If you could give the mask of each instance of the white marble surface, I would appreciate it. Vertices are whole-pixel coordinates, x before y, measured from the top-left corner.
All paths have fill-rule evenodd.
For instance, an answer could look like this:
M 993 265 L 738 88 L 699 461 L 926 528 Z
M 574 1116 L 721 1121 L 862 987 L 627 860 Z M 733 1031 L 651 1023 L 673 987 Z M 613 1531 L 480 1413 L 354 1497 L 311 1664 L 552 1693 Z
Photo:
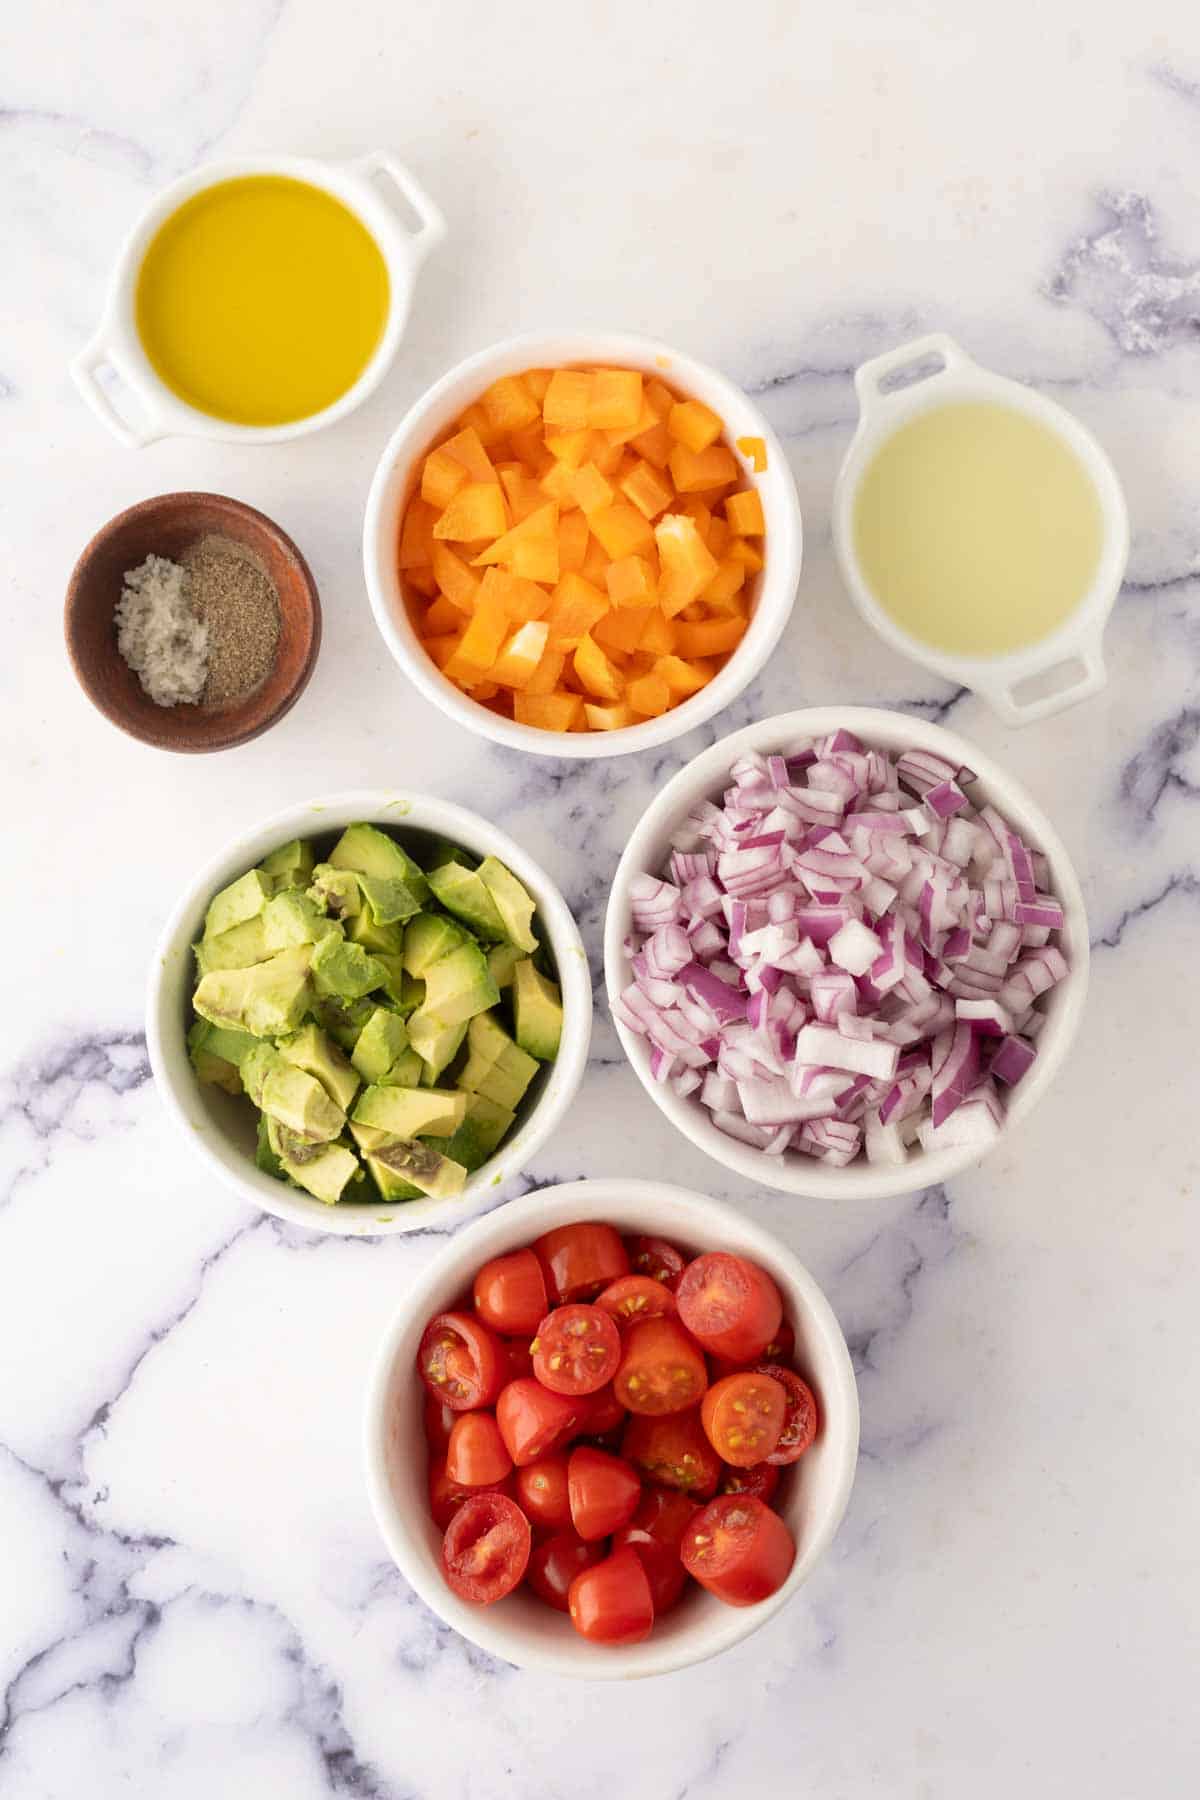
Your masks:
M 794 1795 L 833 1800 L 1185 1797 L 1198 1783 L 1196 1024 L 1200 874 L 1200 51 L 1185 0 L 1081 11 L 1065 0 L 800 6 L 661 0 L 653 7 L 321 0 L 51 0 L 9 12 L 0 69 L 0 553 L 6 652 L 0 663 L 7 833 L 0 1173 L 0 1793 L 18 1800 L 354 1795 L 386 1800 Z M 209 1183 L 174 1137 L 147 1078 L 139 1009 L 152 936 L 196 860 L 266 809 L 349 783 L 420 783 L 492 813 L 554 872 L 577 909 L 597 966 L 605 882 L 649 792 L 711 733 L 657 756 L 586 765 L 526 760 L 456 735 L 407 688 L 379 645 L 360 580 L 357 537 L 370 469 L 400 410 L 453 359 L 511 330 L 563 321 L 644 329 L 714 362 L 760 396 L 792 455 L 806 516 L 808 556 L 793 624 L 765 676 L 714 728 L 811 701 L 881 702 L 952 720 L 1029 784 L 1076 854 L 1093 915 L 1094 989 L 1078 1052 L 1042 1110 L 984 1169 L 941 1190 L 874 1207 L 789 1202 L 747 1189 L 680 1143 L 638 1089 L 602 1019 L 582 1101 L 528 1179 L 655 1172 L 733 1199 L 788 1238 L 827 1286 L 856 1352 L 865 1420 L 860 1479 L 835 1552 L 774 1624 L 717 1664 L 621 1691 L 530 1678 L 478 1655 L 425 1612 L 388 1563 L 362 1494 L 357 1432 L 364 1368 L 397 1296 L 435 1241 L 343 1242 L 279 1228 Z M 1108 444 L 1127 486 L 1135 530 L 1130 577 L 1108 634 L 1113 681 L 1104 699 L 1020 736 L 871 641 L 842 598 L 828 547 L 830 487 L 853 421 L 852 365 L 932 326 L 1069 403 Z M 409 161 L 446 210 L 452 235 L 419 289 L 407 348 L 380 394 L 345 427 L 282 449 L 115 448 L 73 395 L 65 367 L 94 324 L 114 246 L 155 187 L 212 153 L 273 147 L 346 155 L 386 142 Z M 95 526 L 140 496 L 205 486 L 257 503 L 297 535 L 322 585 L 327 637 L 312 688 L 272 735 L 220 758 L 171 759 L 115 734 L 73 687 L 58 620 L 68 568 Z

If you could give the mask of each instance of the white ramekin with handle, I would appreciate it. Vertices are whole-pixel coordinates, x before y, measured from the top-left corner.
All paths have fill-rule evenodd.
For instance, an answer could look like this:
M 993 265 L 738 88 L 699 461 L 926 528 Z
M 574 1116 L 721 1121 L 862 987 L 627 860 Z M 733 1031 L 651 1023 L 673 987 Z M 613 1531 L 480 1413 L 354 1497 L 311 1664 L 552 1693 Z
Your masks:
M 446 235 L 445 219 L 409 171 L 387 151 L 378 150 L 347 163 L 267 153 L 208 162 L 167 187 L 147 206 L 118 255 L 103 320 L 92 340 L 71 364 L 72 378 L 89 407 L 124 446 L 137 448 L 171 435 L 241 443 L 283 442 L 310 433 L 349 414 L 376 388 L 393 359 L 404 332 L 416 276 L 427 255 Z M 308 416 L 276 426 L 244 426 L 191 406 L 167 386 L 151 365 L 136 326 L 136 293 L 140 268 L 151 241 L 163 223 L 187 201 L 213 185 L 254 175 L 287 177 L 329 192 L 359 219 L 381 251 L 389 276 L 389 304 L 383 332 L 372 356 L 356 381 L 334 403 Z M 389 186 L 403 197 L 418 223 L 412 230 L 392 202 Z
M 1094 436 L 1069 412 L 1030 387 L 998 375 L 975 362 L 947 334 L 935 333 L 912 341 L 859 366 L 855 374 L 860 420 L 839 472 L 833 507 L 833 539 L 843 578 L 861 615 L 892 647 L 919 664 L 978 693 L 1009 724 L 1023 724 L 1049 716 L 1099 692 L 1107 682 L 1102 643 L 1105 625 L 1121 586 L 1129 551 L 1129 522 L 1124 496 L 1112 463 Z M 1046 427 L 1073 452 L 1094 485 L 1103 523 L 1102 549 L 1091 587 L 1055 632 L 1015 651 L 992 657 L 970 657 L 943 652 L 904 631 L 880 604 L 861 570 L 854 543 L 853 514 L 862 478 L 886 440 L 916 416 L 948 404 L 987 400 L 1020 412 Z

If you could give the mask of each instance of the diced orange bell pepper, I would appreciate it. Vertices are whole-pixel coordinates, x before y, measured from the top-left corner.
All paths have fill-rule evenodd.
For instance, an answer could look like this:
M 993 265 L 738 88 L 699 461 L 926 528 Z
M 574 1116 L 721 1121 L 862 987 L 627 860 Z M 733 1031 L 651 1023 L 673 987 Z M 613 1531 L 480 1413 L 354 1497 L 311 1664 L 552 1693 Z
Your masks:
M 575 471 L 572 478 L 572 491 L 576 502 L 585 515 L 589 516 L 607 506 L 611 505 L 614 499 L 614 490 L 606 478 L 592 462 L 587 462 Z
M 500 484 L 468 482 L 451 500 L 433 526 L 434 539 L 470 542 L 500 538 L 506 529 L 507 522 L 504 497 Z
M 727 557 L 720 562 L 713 580 L 701 591 L 700 599 L 710 605 L 723 607 L 737 596 L 745 583 L 747 572 L 745 565 L 735 558 Z
M 509 617 L 501 599 L 495 592 L 486 593 L 481 589 L 475 611 L 464 633 L 457 652 L 444 671 L 453 679 L 476 681 L 489 673 L 509 632 Z
M 545 437 L 546 448 L 556 461 L 562 462 L 570 469 L 578 468 L 586 458 L 592 445 L 593 435 L 590 430 L 581 429 L 575 431 L 559 433 L 548 432 Z
M 521 464 L 506 467 L 500 470 L 501 482 L 514 522 L 519 524 L 546 503 L 546 495 L 539 482 L 530 475 Z
M 635 714 L 627 704 L 620 702 L 607 706 L 584 701 L 584 713 L 589 727 L 594 730 L 614 730 L 624 728 L 637 722 Z
M 477 402 L 465 409 L 460 419 L 460 425 L 475 432 L 481 443 L 488 450 L 502 438 L 503 432 L 493 424 L 481 404 Z
M 538 483 L 544 502 L 547 497 L 555 502 L 562 513 L 578 506 L 575 490 L 575 471 L 567 461 L 554 460 L 540 478 Z
M 694 601 L 717 573 L 718 564 L 700 538 L 695 521 L 685 514 L 671 513 L 659 520 L 654 532 L 660 559 L 659 604 L 668 619 Z
M 724 503 L 725 516 L 732 532 L 740 537 L 761 536 L 766 530 L 760 493 L 755 487 L 728 495 Z
M 430 504 L 417 495 L 409 501 L 403 520 L 398 555 L 398 567 L 402 571 L 432 564 L 434 526 L 437 516 Z
M 712 445 L 696 453 L 682 443 L 678 443 L 672 451 L 669 460 L 669 469 L 676 487 L 680 493 L 699 493 L 737 479 L 739 471 L 732 453 L 722 445 Z
M 576 508 L 560 517 L 558 529 L 559 547 L 559 564 L 561 572 L 580 569 L 587 551 L 589 533 L 586 516 Z
M 747 622 L 743 617 L 703 621 L 693 624 L 678 624 L 676 631 L 676 653 L 683 658 L 703 657 L 728 654 L 736 647 L 747 629 Z
M 571 571 L 563 575 L 554 590 L 550 611 L 546 616 L 552 642 L 556 647 L 573 648 L 609 610 L 608 597 L 581 574 Z
M 725 518 L 715 515 L 711 515 L 705 541 L 710 551 L 719 561 L 726 555 L 732 536 Z
M 648 403 L 659 420 L 665 423 L 678 398 L 668 384 L 658 377 L 653 377 L 645 383 L 644 391 Z
M 436 597 L 438 590 L 431 566 L 421 566 L 405 571 L 405 580 L 410 588 L 421 595 L 431 599 Z
M 497 481 L 495 470 L 477 430 L 467 426 L 440 446 L 443 452 L 458 462 L 466 469 L 469 480 L 473 482 Z
M 431 452 L 425 459 L 422 470 L 420 496 L 439 512 L 444 509 L 454 495 L 468 480 L 467 471 L 461 462 L 451 455 L 442 447 Z
M 619 444 L 609 442 L 606 433 L 596 432 L 592 434 L 588 449 L 588 456 L 603 476 L 614 478 L 626 454 L 625 449 Z
M 518 624 L 541 618 L 549 609 L 551 601 L 549 591 L 540 584 L 515 576 L 508 570 L 493 566 L 485 571 L 480 595 L 494 596 L 503 607 L 509 620 Z
M 633 426 L 606 430 L 605 435 L 610 444 L 626 445 L 636 436 L 645 431 L 652 430 L 660 421 L 651 404 L 643 387 L 641 408 L 638 418 Z
M 536 479 L 552 459 L 546 449 L 543 428 L 539 414 L 533 423 L 513 431 L 508 435 L 514 456 Z
M 665 423 L 660 421 L 656 425 L 632 438 L 631 447 L 645 460 L 661 472 L 667 469 L 670 455 L 675 443 L 671 436 Z
M 720 417 L 700 401 L 692 399 L 676 403 L 671 409 L 667 421 L 671 436 L 690 451 L 698 455 L 715 443 L 721 434 L 722 424 Z
M 444 543 L 434 541 L 432 553 L 432 570 L 441 593 L 464 614 L 473 611 L 480 587 L 480 581 L 461 558 Z
M 451 634 L 422 638 L 422 642 L 424 649 L 438 668 L 444 670 L 455 654 L 461 641 L 461 634 L 456 632 Z
M 658 470 L 646 459 L 638 459 L 634 468 L 618 481 L 619 488 L 648 520 L 652 520 L 669 505 L 674 497 L 674 489 L 668 476 Z
M 707 545 L 713 515 L 708 505 L 696 495 L 683 496 L 672 509 L 681 512 L 694 520 L 702 542 Z
M 516 692 L 513 700 L 514 718 L 519 723 L 550 731 L 570 731 L 584 718 L 582 697 L 559 689 L 545 695 Z
M 634 555 L 610 561 L 605 572 L 606 584 L 610 600 L 614 607 L 636 606 L 652 603 L 657 597 L 657 580 L 653 565 L 644 557 Z
M 459 631 L 463 625 L 463 614 L 448 600 L 440 593 L 427 608 L 423 622 L 423 635 L 436 636 Z
M 636 429 L 642 413 L 643 379 L 640 372 L 626 369 L 598 369 L 593 372 L 587 422 L 596 429 L 620 431 L 625 428 Z
M 705 686 L 711 678 L 712 671 L 705 665 L 683 659 L 673 655 L 659 657 L 654 666 L 654 673 L 663 680 L 674 698 L 678 699 L 695 693 Z
M 557 369 L 552 374 L 542 402 L 542 413 L 547 426 L 559 431 L 572 432 L 585 429 L 591 424 L 590 407 L 593 379 L 591 371 L 564 369 Z
M 529 694 L 549 694 L 559 686 L 567 659 L 568 652 L 548 644 L 534 672 L 525 684 L 524 691 Z
M 548 628 L 544 621 L 524 623 L 507 639 L 490 671 L 490 678 L 499 685 L 515 689 L 527 687 L 539 664 L 547 646 Z
M 758 436 L 744 436 L 736 439 L 736 447 L 750 462 L 755 473 L 762 473 L 766 471 L 768 464 L 765 440 Z
M 473 566 L 485 566 L 497 563 L 507 564 L 513 573 L 530 580 L 551 583 L 558 581 L 558 508 L 552 501 L 545 505 L 495 540 L 473 560 Z
M 540 406 L 520 375 L 499 377 L 481 396 L 481 404 L 490 422 L 498 431 L 506 433 L 526 427 L 540 416 Z
M 575 650 L 573 662 L 575 672 L 586 691 L 601 700 L 615 701 L 621 698 L 621 685 L 618 673 L 603 650 L 589 634 L 585 634 Z
M 729 544 L 727 554 L 743 563 L 749 572 L 760 572 L 764 565 L 761 553 L 745 539 L 735 537 Z
M 647 668 L 651 666 L 654 658 L 670 654 L 675 650 L 677 629 L 673 621 L 666 618 L 660 607 L 654 606 L 644 627 L 638 649 L 648 657 Z
M 613 609 L 592 628 L 592 635 L 607 651 L 628 654 L 638 650 L 643 632 L 652 614 L 658 609 L 650 604 Z
M 625 696 L 628 704 L 634 712 L 647 717 L 659 716 L 672 705 L 672 694 L 666 682 L 659 674 L 650 673 L 635 678 L 628 683 Z
M 650 524 L 637 509 L 625 501 L 618 501 L 588 516 L 590 529 L 608 556 L 615 560 L 653 548 L 654 536 Z

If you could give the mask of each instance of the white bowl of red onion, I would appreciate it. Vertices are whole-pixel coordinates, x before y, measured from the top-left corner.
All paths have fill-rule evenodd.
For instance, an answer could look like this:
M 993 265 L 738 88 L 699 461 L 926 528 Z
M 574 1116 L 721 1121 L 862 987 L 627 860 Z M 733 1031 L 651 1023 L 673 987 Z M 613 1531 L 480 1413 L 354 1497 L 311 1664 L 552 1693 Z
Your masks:
M 938 726 L 878 708 L 829 708 L 776 715 L 725 738 L 688 764 L 657 796 L 634 831 L 614 877 L 606 920 L 605 965 L 610 1011 L 625 1052 L 648 1093 L 684 1135 L 723 1165 L 763 1185 L 816 1198 L 882 1198 L 942 1182 L 977 1162 L 1029 1112 L 1047 1090 L 1075 1038 L 1086 996 L 1089 962 L 1087 918 L 1077 877 L 1060 837 L 1023 788 L 971 745 Z

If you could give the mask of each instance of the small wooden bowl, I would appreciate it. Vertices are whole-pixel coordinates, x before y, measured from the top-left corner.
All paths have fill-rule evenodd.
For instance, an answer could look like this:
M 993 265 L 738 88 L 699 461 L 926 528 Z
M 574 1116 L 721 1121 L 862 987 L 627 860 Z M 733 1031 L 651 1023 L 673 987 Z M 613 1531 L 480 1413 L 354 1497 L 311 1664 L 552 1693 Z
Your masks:
M 317 589 L 308 565 L 294 542 L 268 517 L 237 500 L 217 494 L 182 492 L 152 497 L 115 516 L 94 536 L 76 563 L 67 591 L 64 622 L 67 647 L 77 678 L 93 704 L 114 724 L 133 737 L 161 749 L 190 753 L 214 751 L 240 745 L 261 734 L 285 715 L 303 692 L 315 665 L 321 638 L 321 609 Z M 245 699 L 220 706 L 182 704 L 163 708 L 153 703 L 119 652 L 113 613 L 122 593 L 123 576 L 153 554 L 174 560 L 199 537 L 219 534 L 243 544 L 259 558 L 279 593 L 280 635 L 275 660 L 265 681 Z

